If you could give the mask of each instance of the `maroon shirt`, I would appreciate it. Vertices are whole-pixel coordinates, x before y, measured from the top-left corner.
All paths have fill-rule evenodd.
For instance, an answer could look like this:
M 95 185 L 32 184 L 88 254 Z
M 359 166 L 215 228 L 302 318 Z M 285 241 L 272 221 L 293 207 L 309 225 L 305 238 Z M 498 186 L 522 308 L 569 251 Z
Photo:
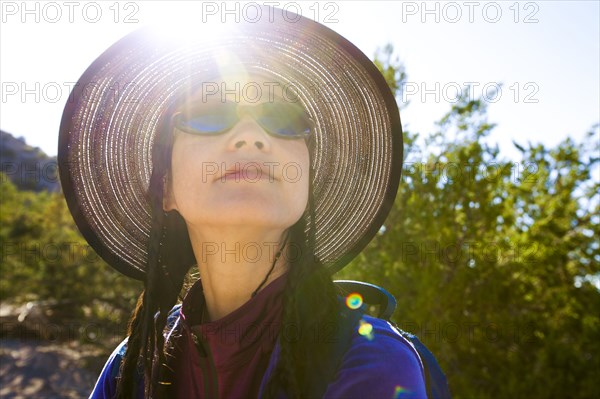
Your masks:
M 281 324 L 283 294 L 287 276 L 287 272 L 272 282 L 242 306 L 221 319 L 201 324 L 204 301 L 203 290 L 200 280 L 190 288 L 183 302 L 181 310 L 181 336 L 174 339 L 174 357 L 172 365 L 174 373 L 173 389 L 177 398 L 244 398 L 257 397 L 262 379 L 268 366 Z

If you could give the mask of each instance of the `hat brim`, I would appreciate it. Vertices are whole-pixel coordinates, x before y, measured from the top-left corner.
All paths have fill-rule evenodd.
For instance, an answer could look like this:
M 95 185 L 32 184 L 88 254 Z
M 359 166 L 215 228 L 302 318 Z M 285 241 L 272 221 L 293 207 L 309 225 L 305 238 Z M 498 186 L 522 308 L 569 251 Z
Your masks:
M 266 72 L 292 87 L 316 123 L 313 154 L 316 243 L 315 254 L 333 274 L 351 261 L 368 243 L 380 229 L 394 202 L 402 169 L 403 140 L 399 111 L 393 95 L 378 69 L 357 47 L 329 28 L 303 17 L 293 20 L 272 12 L 274 18 L 251 23 L 240 23 L 215 38 L 190 36 L 180 41 L 152 27 L 140 29 L 120 40 L 95 60 L 75 85 L 64 110 L 59 135 L 58 159 L 61 182 L 69 208 L 79 229 L 87 241 L 107 263 L 127 276 L 143 281 L 147 262 L 147 246 L 151 225 L 148 189 L 152 168 L 152 151 L 161 115 L 189 85 L 213 74 L 224 54 L 230 57 L 228 61 L 252 71 Z

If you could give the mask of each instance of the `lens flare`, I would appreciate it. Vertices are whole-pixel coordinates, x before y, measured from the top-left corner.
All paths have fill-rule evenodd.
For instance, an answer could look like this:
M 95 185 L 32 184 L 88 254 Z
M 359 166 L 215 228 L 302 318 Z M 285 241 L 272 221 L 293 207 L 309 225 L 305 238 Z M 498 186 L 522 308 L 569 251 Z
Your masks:
M 370 323 L 363 321 L 365 320 L 360 320 L 360 324 L 358 330 L 359 334 L 363 336 L 369 340 L 371 340 L 374 338 L 373 333 L 373 327 Z
M 398 384 L 395 388 L 393 399 L 399 399 L 401 398 L 403 393 L 409 394 L 411 391 L 399 385 Z
M 361 307 L 363 303 L 363 299 L 361 295 L 357 293 L 352 293 L 347 296 L 346 301 L 346 305 L 351 309 L 357 309 Z

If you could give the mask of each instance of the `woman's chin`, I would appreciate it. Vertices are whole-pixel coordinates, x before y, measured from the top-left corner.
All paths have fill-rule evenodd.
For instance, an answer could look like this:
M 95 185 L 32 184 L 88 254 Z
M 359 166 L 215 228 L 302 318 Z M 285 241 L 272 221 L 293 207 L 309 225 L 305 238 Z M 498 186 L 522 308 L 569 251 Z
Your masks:
M 277 191 L 261 190 L 253 188 L 230 190 L 228 194 L 205 196 L 194 201 L 189 201 L 185 204 L 180 203 L 183 217 L 188 223 L 199 227 L 204 225 L 217 226 L 238 226 L 246 228 L 254 226 L 258 229 L 287 228 L 295 224 L 302 215 L 306 207 L 306 199 L 293 194 L 283 195 Z
M 257 229 L 286 228 L 294 224 L 296 222 L 290 219 L 290 213 L 267 206 L 255 207 L 242 206 L 238 207 L 230 207 L 222 206 L 212 210 L 209 216 L 205 214 L 201 221 L 198 221 L 198 225 L 229 226 L 233 227 L 248 228 L 255 226 Z

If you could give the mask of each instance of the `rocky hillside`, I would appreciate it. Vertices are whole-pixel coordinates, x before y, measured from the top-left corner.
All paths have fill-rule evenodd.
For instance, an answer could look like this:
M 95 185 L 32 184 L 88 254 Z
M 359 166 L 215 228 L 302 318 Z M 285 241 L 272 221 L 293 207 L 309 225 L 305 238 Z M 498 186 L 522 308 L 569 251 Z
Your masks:
M 0 160 L 1 170 L 20 190 L 29 190 L 38 192 L 44 190 L 54 192 L 60 191 L 60 183 L 58 173 L 57 162 L 55 157 L 50 157 L 37 147 L 33 147 L 27 144 L 23 138 L 16 138 L 9 133 L 0 130 Z

